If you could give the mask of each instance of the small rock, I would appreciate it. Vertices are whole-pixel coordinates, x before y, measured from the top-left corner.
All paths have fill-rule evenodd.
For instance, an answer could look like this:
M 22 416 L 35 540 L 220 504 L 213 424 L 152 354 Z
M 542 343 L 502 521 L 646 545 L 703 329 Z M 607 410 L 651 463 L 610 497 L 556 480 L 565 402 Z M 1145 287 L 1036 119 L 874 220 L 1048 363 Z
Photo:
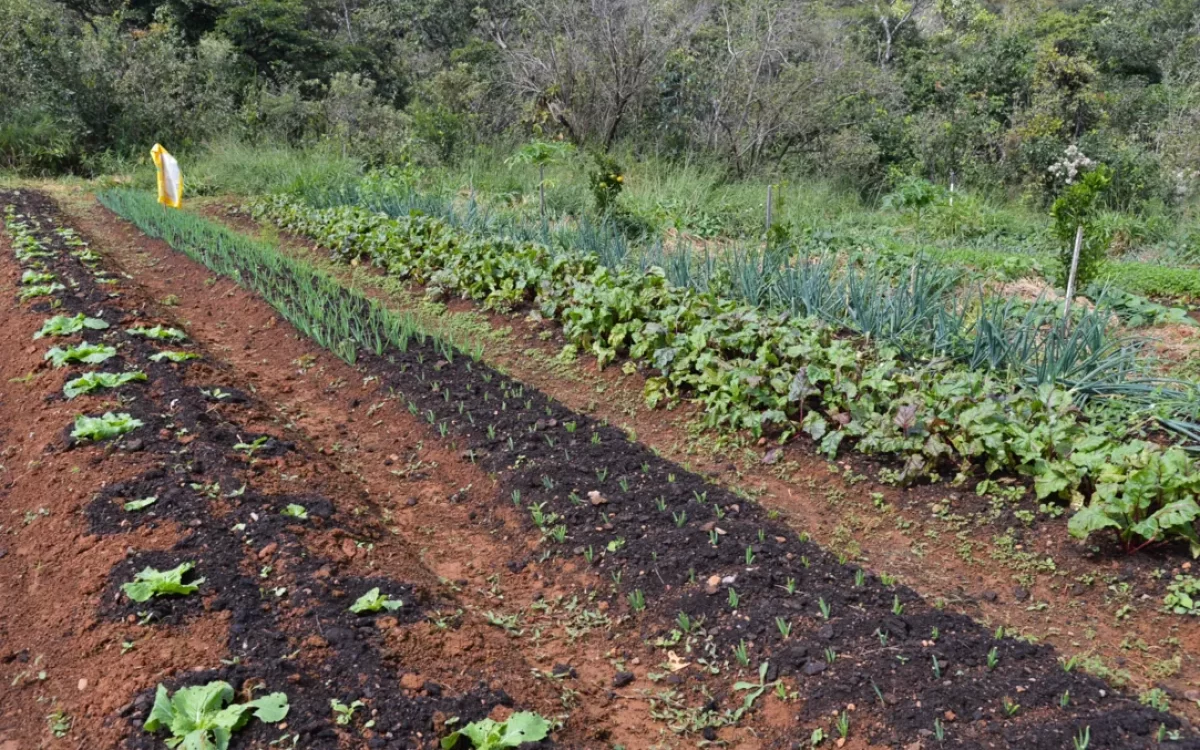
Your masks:
M 266 545 L 258 554 L 258 559 L 263 560 L 270 558 L 278 549 L 279 543 L 273 542 Z
M 826 640 L 832 640 L 834 637 L 834 629 L 832 623 L 827 623 L 817 630 L 817 637 Z
M 1020 586 L 1014 587 L 1013 595 L 1014 599 L 1018 602 L 1026 601 L 1030 596 L 1029 590 Z
M 568 677 L 575 678 L 577 675 L 575 669 L 568 664 L 555 664 L 552 669 L 552 674 L 557 677 Z
M 406 499 L 405 504 L 408 508 L 417 505 L 418 501 L 415 497 L 410 497 Z
M 981 593 L 979 597 L 982 600 L 995 603 L 998 599 L 998 594 L 994 591 L 989 590 Z
M 705 592 L 710 595 L 715 595 L 719 590 L 721 582 L 721 576 L 717 575 L 713 575 L 706 580 L 705 587 Z
M 608 500 L 604 497 L 596 490 L 588 491 L 589 502 L 594 506 L 597 506 L 607 504 Z
M 79 691 L 85 691 L 88 686 L 88 682 L 87 678 L 81 678 L 78 682 L 77 687 Z
M 827 668 L 827 664 L 823 660 L 815 659 L 810 659 L 805 664 L 802 670 L 805 675 L 810 676 L 814 676 L 820 674 Z
M 781 449 L 776 447 L 768 450 L 762 459 L 761 462 L 766 465 L 772 465 L 778 462 L 781 453 Z
M 348 559 L 353 559 L 357 552 L 357 547 L 353 539 L 346 538 L 342 540 L 341 546 L 341 550 L 344 556 Z
M 617 672 L 613 679 L 613 686 L 616 688 L 622 688 L 632 683 L 635 679 L 634 673 L 630 672 Z
M 132 439 L 124 443 L 123 448 L 126 452 L 133 453 L 142 451 L 144 448 L 144 442 L 140 439 Z

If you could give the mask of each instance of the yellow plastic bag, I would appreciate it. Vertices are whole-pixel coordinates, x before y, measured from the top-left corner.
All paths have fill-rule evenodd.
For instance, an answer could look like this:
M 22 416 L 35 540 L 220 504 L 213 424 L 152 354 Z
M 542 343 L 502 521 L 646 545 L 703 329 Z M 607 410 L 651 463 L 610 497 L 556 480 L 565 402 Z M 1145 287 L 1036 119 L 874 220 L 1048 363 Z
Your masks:
M 181 208 L 183 192 L 183 177 L 177 161 L 164 147 L 156 143 L 151 150 L 151 155 L 157 169 L 158 203 L 175 208 Z

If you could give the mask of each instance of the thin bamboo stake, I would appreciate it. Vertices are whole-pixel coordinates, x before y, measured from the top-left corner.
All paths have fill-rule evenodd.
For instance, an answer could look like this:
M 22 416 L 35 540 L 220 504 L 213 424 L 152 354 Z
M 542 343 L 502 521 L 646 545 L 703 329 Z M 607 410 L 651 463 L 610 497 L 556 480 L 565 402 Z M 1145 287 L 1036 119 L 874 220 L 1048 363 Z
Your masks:
M 1081 223 L 1077 228 L 1074 245 L 1072 260 L 1070 268 L 1063 314 L 1064 320 L 1068 320 L 1075 289 L 1078 265 L 1080 256 L 1084 229 Z

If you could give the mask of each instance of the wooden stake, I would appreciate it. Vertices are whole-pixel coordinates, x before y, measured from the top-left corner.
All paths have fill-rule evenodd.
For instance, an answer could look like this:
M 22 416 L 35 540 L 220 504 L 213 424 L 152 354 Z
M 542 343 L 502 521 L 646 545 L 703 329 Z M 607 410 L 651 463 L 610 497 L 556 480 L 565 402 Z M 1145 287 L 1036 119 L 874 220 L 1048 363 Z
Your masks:
M 1066 298 L 1064 308 L 1064 320 L 1068 319 L 1075 290 L 1077 274 L 1077 270 L 1080 256 L 1084 229 L 1081 223 L 1077 228 L 1066 293 Z
M 768 185 L 767 188 L 766 211 L 766 231 L 769 238 L 770 231 L 772 224 L 773 194 L 773 185 Z

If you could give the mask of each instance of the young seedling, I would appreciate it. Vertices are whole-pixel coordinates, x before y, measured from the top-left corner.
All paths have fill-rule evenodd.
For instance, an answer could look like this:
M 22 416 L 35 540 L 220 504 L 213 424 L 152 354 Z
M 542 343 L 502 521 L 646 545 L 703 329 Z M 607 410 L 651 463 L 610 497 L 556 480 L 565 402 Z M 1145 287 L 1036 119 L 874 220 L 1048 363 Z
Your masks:
M 842 741 L 848 738 L 850 723 L 849 717 L 847 711 L 842 711 L 836 721 L 835 726 L 838 734 Z
M 269 440 L 269 436 L 264 435 L 257 438 L 250 443 L 238 442 L 233 446 L 233 450 L 245 452 L 247 459 L 252 459 L 254 453 L 263 448 Z
M 686 612 L 680 611 L 677 616 L 677 624 L 682 632 L 686 634 L 691 633 L 694 627 L 696 627 L 697 623 L 691 619 L 689 615 Z
M 660 496 L 655 499 L 655 505 L 657 509 L 661 512 L 663 512 L 667 509 L 667 505 L 664 497 Z
M 776 617 L 775 622 L 782 638 L 785 640 L 789 638 L 792 627 L 791 623 L 782 617 Z
M 629 489 L 629 483 L 626 477 L 621 477 L 618 482 L 618 483 L 623 493 L 628 493 Z
M 349 611 L 355 614 L 372 613 L 383 611 L 393 612 L 403 607 L 403 601 L 396 599 L 392 599 L 381 593 L 380 588 L 376 587 L 361 596 L 349 607 Z
M 682 528 L 686 524 L 687 518 L 686 510 L 680 510 L 682 511 L 672 513 L 673 519 L 677 528 Z
M 941 666 L 935 654 L 932 657 L 932 666 L 934 674 L 936 679 L 941 679 L 942 673 Z
M 855 571 L 854 583 L 855 587 L 863 587 L 865 583 L 865 573 L 861 568 Z
M 728 602 L 731 608 L 731 609 L 737 610 L 740 600 L 740 598 L 735 589 L 731 586 L 728 593 Z
M 1070 691 L 1066 690 L 1060 697 L 1059 704 L 1061 708 L 1065 708 L 1069 707 L 1070 703 Z
M 751 566 L 755 559 L 755 555 L 753 551 L 752 546 L 747 546 L 745 553 L 745 562 L 747 566 Z
M 294 504 L 288 504 L 281 513 L 286 517 L 294 518 L 298 520 L 305 520 L 309 517 L 306 508 L 301 505 L 292 503 Z
M 998 666 L 999 660 L 998 649 L 994 647 L 990 649 L 987 655 L 987 667 L 988 671 L 993 671 Z
M 748 666 L 749 662 L 748 649 L 747 644 L 743 638 L 734 649 L 735 658 L 740 665 L 744 667 Z
M 361 700 L 355 700 L 348 705 L 345 704 L 336 699 L 331 699 L 330 703 L 335 716 L 335 721 L 338 726 L 346 726 L 350 724 L 353 718 L 355 711 L 365 705 Z
M 1090 743 L 1090 725 L 1088 725 L 1078 731 L 1078 733 L 1073 737 L 1073 744 L 1074 750 L 1088 750 Z
M 123 504 L 123 509 L 127 512 L 131 512 L 140 510 L 150 506 L 157 502 L 157 496 L 152 496 L 144 498 L 130 501 Z
M 831 647 L 827 647 L 824 651 L 825 660 L 828 664 L 832 666 L 837 659 L 837 652 Z
M 1011 718 L 1017 714 L 1020 708 L 1020 705 L 1012 701 L 1006 696 L 1002 701 L 1002 705 L 1005 715 Z
M 797 583 L 794 578 L 788 577 L 785 581 L 783 588 L 789 595 L 793 595 L 797 589 Z
M 821 597 L 818 602 L 818 606 L 822 617 L 826 620 L 830 619 L 831 611 L 831 606 Z
M 719 538 L 719 534 L 715 528 L 709 531 L 709 538 L 710 544 L 714 547 L 718 546 Z
M 644 594 L 641 589 L 637 589 L 626 596 L 631 609 L 635 612 L 645 611 L 646 605 Z
M 941 717 L 935 717 L 934 722 L 933 731 L 935 739 L 940 743 L 944 742 L 945 738 L 945 733 L 944 726 L 940 718 Z
M 593 547 L 590 545 L 582 552 L 586 562 L 590 565 L 594 562 L 594 552 Z
M 893 614 L 898 616 L 902 615 L 904 610 L 904 606 L 901 602 L 898 595 L 894 595 L 894 599 L 892 609 Z

